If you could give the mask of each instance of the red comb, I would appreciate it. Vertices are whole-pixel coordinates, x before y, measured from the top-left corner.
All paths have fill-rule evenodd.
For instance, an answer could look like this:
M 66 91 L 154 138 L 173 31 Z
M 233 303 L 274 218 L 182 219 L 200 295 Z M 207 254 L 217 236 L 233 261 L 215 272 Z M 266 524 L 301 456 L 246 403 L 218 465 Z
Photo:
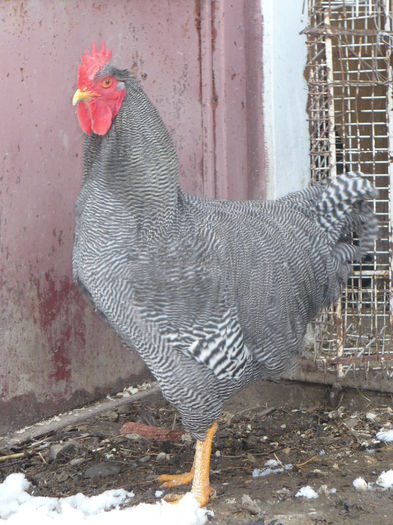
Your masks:
M 95 42 L 93 42 L 91 55 L 87 49 L 81 57 L 82 64 L 79 65 L 78 74 L 78 87 L 81 89 L 90 87 L 93 83 L 94 78 L 98 71 L 102 69 L 106 63 L 110 62 L 112 55 L 112 50 L 107 49 L 104 41 L 99 52 Z

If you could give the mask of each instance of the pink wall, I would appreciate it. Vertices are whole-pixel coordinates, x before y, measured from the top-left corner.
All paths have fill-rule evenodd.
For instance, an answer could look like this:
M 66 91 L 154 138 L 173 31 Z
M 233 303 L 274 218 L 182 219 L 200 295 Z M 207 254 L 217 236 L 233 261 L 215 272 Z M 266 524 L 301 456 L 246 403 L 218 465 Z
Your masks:
M 139 78 L 172 132 L 180 158 L 182 184 L 188 192 L 234 198 L 244 198 L 264 195 L 263 153 L 261 111 L 261 21 L 257 1 L 221 2 L 179 0 L 85 1 L 16 0 L 0 3 L 0 56 L 2 87 L 0 102 L 1 125 L 0 130 L 0 397 L 0 432 L 116 390 L 129 382 L 137 382 L 146 371 L 138 356 L 124 348 L 71 281 L 71 257 L 73 234 L 73 206 L 80 186 L 82 137 L 71 102 L 76 85 L 77 66 L 81 52 L 91 46 L 91 41 L 104 39 L 113 50 L 114 62 L 121 67 L 128 67 Z

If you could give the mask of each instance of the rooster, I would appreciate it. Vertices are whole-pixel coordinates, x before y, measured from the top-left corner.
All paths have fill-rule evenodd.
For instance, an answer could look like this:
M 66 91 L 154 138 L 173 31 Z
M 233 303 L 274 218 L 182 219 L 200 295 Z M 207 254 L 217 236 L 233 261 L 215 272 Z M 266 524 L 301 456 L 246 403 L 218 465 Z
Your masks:
M 252 380 L 277 377 L 292 364 L 301 349 L 307 325 L 319 311 L 337 299 L 344 287 L 353 261 L 361 259 L 374 243 L 378 223 L 366 200 L 376 195 L 370 183 L 359 174 L 340 175 L 329 185 L 314 185 L 273 202 L 209 200 L 186 194 L 178 184 L 178 158 L 170 136 L 158 113 L 135 78 L 126 70 L 116 68 L 111 62 L 111 51 L 93 44 L 92 52 L 82 56 L 78 74 L 78 87 L 73 98 L 80 125 L 85 134 L 82 187 L 75 207 L 75 236 L 73 252 L 73 275 L 95 306 L 125 343 L 139 353 L 159 383 L 165 398 L 178 409 L 184 426 L 196 440 L 195 458 L 190 473 L 160 476 L 160 481 L 168 488 L 192 482 L 192 492 L 202 507 L 209 501 L 209 466 L 212 442 L 224 401 Z M 359 239 L 356 246 L 349 240 L 355 231 Z

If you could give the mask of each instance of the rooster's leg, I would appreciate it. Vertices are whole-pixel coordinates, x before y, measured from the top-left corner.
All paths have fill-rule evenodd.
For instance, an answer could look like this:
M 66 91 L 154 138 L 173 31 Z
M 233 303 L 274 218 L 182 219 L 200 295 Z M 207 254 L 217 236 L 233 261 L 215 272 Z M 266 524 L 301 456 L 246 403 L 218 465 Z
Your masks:
M 196 445 L 196 449 L 193 466 L 190 472 L 188 473 L 173 476 L 167 475 L 163 475 L 159 477 L 159 480 L 163 482 L 163 486 L 168 487 L 173 487 L 193 482 L 191 491 L 201 507 L 205 506 L 208 503 L 210 495 L 210 483 L 209 478 L 210 462 L 212 443 L 217 427 L 217 423 L 216 421 L 208 431 L 204 441 L 197 440 Z
M 199 503 L 200 507 L 204 507 L 208 503 L 210 496 L 210 484 L 209 477 L 212 442 L 217 428 L 217 423 L 216 421 L 208 431 L 205 440 L 202 442 L 197 439 L 195 458 L 194 460 L 195 470 L 192 488 L 191 492 Z

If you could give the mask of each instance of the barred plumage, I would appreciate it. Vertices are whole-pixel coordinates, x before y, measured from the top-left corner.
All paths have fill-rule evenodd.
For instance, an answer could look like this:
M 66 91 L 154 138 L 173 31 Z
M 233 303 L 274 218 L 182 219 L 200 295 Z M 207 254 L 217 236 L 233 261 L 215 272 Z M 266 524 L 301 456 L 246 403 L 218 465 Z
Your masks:
M 155 109 L 133 77 L 128 72 L 105 66 L 105 75 L 111 74 L 125 86 L 126 97 L 107 135 L 87 135 L 84 150 L 84 171 L 83 184 L 76 206 L 76 226 L 73 259 L 74 276 L 88 292 L 94 305 L 106 318 L 125 343 L 138 351 L 160 384 L 165 397 L 179 409 L 185 427 L 196 438 L 203 439 L 206 431 L 219 416 L 223 401 L 254 378 L 278 376 L 291 364 L 301 348 L 307 325 L 321 309 L 337 299 L 347 279 L 350 261 L 365 255 L 375 240 L 377 226 L 376 219 L 365 201 L 374 195 L 372 186 L 360 175 L 349 174 L 340 176 L 330 186 L 316 185 L 273 202 L 242 202 L 206 200 L 185 194 L 179 186 L 177 157 L 168 132 Z M 360 237 L 358 246 L 353 246 L 349 238 L 355 230 Z

